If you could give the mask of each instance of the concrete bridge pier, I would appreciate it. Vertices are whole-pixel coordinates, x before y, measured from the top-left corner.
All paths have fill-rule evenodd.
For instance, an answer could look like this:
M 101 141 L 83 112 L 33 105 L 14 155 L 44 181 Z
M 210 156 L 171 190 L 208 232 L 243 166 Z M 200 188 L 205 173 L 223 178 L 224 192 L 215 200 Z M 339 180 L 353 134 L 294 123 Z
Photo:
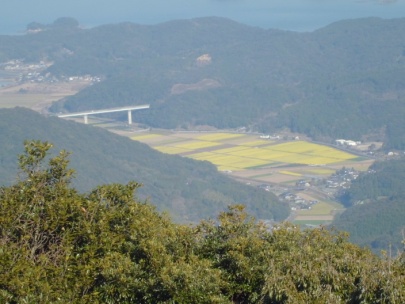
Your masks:
M 88 115 L 84 115 L 84 124 L 88 124 Z
M 131 110 L 128 110 L 128 124 L 131 125 L 132 123 L 132 114 Z

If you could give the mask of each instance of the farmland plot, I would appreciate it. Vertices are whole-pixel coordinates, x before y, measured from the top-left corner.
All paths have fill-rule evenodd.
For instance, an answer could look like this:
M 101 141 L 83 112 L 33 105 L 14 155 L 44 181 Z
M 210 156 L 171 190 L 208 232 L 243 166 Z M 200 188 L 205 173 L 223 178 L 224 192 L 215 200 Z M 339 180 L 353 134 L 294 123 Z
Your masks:
M 141 141 L 164 153 L 178 154 L 198 160 L 205 160 L 210 162 L 217 166 L 220 171 L 237 171 L 256 170 L 277 167 L 281 164 L 292 166 L 296 166 L 301 169 L 299 173 L 293 170 L 280 170 L 280 173 L 298 177 L 307 175 L 329 175 L 335 169 L 319 168 L 328 165 L 336 165 L 345 163 L 349 161 L 356 161 L 356 156 L 330 147 L 303 141 L 297 141 L 281 143 L 259 139 L 256 135 L 227 133 L 211 133 L 205 134 L 188 132 L 186 133 L 177 133 L 155 134 L 132 136 L 132 139 Z M 306 166 L 307 173 L 302 170 L 302 166 Z M 318 166 L 318 169 L 312 168 L 308 168 L 308 166 Z M 252 176 L 257 175 L 257 172 L 252 172 Z
M 318 179 L 325 178 L 344 166 L 367 169 L 371 164 L 371 160 L 361 160 L 355 155 L 327 146 L 304 141 L 296 141 L 284 142 L 259 139 L 257 135 L 226 133 L 210 133 L 206 134 L 186 132 L 182 133 L 166 132 L 150 137 L 143 135 L 131 136 L 132 139 L 141 141 L 164 153 L 177 154 L 197 160 L 209 161 L 222 171 L 234 178 L 254 185 L 267 184 L 291 187 L 298 181 L 305 179 Z M 313 193 L 307 188 L 303 193 L 308 199 L 319 201 L 311 210 L 300 211 L 291 218 L 301 224 L 315 224 L 329 222 L 334 217 L 335 211 L 343 207 L 327 198 L 319 197 L 318 193 Z

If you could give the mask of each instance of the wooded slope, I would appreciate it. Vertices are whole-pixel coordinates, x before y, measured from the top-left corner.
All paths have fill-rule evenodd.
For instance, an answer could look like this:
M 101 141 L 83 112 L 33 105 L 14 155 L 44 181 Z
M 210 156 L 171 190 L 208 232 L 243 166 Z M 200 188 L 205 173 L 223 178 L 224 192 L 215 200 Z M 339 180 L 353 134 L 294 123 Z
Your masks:
M 335 227 L 349 232 L 351 236 L 351 241 L 362 246 L 367 246 L 371 248 L 377 253 L 381 250 L 390 251 L 395 254 L 398 250 L 402 251 L 405 245 L 401 243 L 404 238 L 405 232 L 405 190 L 404 186 L 405 174 L 405 159 L 400 159 L 375 163 L 371 168 L 369 173 L 365 173 L 359 176 L 352 184 L 351 188 L 341 194 L 340 198 L 343 204 L 349 207 L 345 212 L 335 219 L 333 223 Z
M 289 212 L 288 206 L 279 202 L 276 196 L 266 191 L 242 184 L 231 179 L 218 172 L 215 166 L 207 162 L 200 162 L 178 156 L 167 155 L 153 150 L 146 145 L 111 133 L 103 129 L 68 121 L 54 117 L 45 117 L 28 109 L 20 108 L 0 110 L 0 185 L 9 185 L 14 182 L 17 171 L 17 160 L 16 155 L 22 153 L 24 140 L 40 140 L 52 142 L 57 150 L 64 149 L 72 153 L 71 160 L 78 174 L 73 183 L 79 191 L 87 191 L 100 184 L 119 183 L 127 183 L 132 180 L 143 184 L 139 191 L 140 199 L 150 199 L 157 206 L 160 211 L 167 211 L 176 220 L 184 222 L 193 222 L 206 218 L 211 218 L 231 204 L 242 203 L 247 206 L 247 210 L 259 218 L 281 220 L 287 217 Z
M 55 62 L 44 74 L 49 72 L 53 75 L 78 75 L 89 74 L 102 76 L 105 80 L 54 106 L 53 111 L 76 111 L 125 105 L 151 103 L 151 111 L 136 114 L 134 119 L 154 127 L 170 128 L 209 125 L 219 128 L 245 127 L 267 133 L 286 127 L 317 139 L 332 140 L 339 138 L 384 140 L 386 149 L 405 149 L 404 124 L 405 80 L 405 41 L 402 37 L 405 30 L 405 19 L 386 20 L 375 18 L 341 21 L 310 33 L 298 33 L 271 29 L 267 30 L 243 25 L 227 19 L 210 17 L 187 20 L 180 20 L 149 26 L 127 23 L 101 26 L 91 29 L 79 29 L 74 22 L 56 22 L 37 34 L 0 37 L 0 61 L 16 58 L 31 60 L 49 59 Z

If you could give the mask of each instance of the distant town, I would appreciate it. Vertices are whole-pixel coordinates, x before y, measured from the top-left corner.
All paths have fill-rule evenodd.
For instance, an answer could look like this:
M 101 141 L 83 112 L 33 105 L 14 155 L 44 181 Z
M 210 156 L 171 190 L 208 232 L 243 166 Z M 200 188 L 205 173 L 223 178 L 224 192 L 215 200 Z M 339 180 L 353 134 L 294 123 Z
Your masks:
M 33 83 L 53 83 L 75 81 L 84 81 L 96 83 L 102 81 L 102 77 L 89 75 L 83 75 L 61 76 L 58 77 L 48 72 L 44 73 L 45 70 L 50 67 L 54 63 L 47 61 L 42 61 L 35 63 L 26 63 L 22 60 L 18 59 L 14 59 L 0 64 L 0 69 L 1 69 L 7 72 L 11 72 L 15 77 L 13 80 L 19 83 L 24 83 L 28 82 Z

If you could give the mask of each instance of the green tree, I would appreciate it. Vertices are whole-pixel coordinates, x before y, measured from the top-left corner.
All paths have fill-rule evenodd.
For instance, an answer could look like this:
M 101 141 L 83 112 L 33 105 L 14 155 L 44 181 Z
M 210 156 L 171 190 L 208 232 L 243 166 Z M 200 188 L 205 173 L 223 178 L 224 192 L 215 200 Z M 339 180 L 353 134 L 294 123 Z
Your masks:
M 269 227 L 249 216 L 241 205 L 230 206 L 228 211 L 220 213 L 217 221 L 203 221 L 197 227 L 175 224 L 164 214 L 160 214 L 146 202 L 140 202 L 133 196 L 140 185 L 136 183 L 102 185 L 83 195 L 69 186 L 74 172 L 68 168 L 68 154 L 64 151 L 53 157 L 47 156 L 52 145 L 46 142 L 32 141 L 25 143 L 25 153 L 19 157 L 21 174 L 15 185 L 0 188 L 0 303 L 250 303 L 405 303 L 405 266 L 403 253 L 399 258 L 391 258 L 389 254 L 382 258 L 348 242 L 346 234 L 320 229 L 302 231 L 291 224 Z
M 212 222 L 202 222 L 197 228 L 197 238 L 199 239 L 198 250 L 201 257 L 210 259 L 213 263 L 214 267 L 220 269 L 222 274 L 223 280 L 227 282 L 225 292 L 232 301 L 236 303 L 256 303 L 259 301 L 267 269 L 267 252 L 269 243 L 266 240 L 270 233 L 264 225 L 256 223 L 254 218 L 248 215 L 244 210 L 244 206 L 241 205 L 229 206 L 228 211 L 221 213 L 218 217 L 218 223 Z
M 210 259 L 215 267 L 220 269 L 223 278 L 227 283 L 224 292 L 233 303 L 401 303 L 405 301 L 405 269 L 400 259 L 382 259 L 366 250 L 348 242 L 348 235 L 325 229 L 301 230 L 297 227 L 287 223 L 271 228 L 256 222 L 244 212 L 243 206 L 231 206 L 228 211 L 220 214 L 217 222 L 203 222 L 198 226 L 199 252 L 201 257 Z
M 67 153 L 63 151 L 57 156 L 49 159 L 47 166 L 43 164 L 52 145 L 46 142 L 25 142 L 25 154 L 20 156 L 21 178 L 14 186 L 0 189 L 0 302 L 5 303 L 156 303 L 173 301 L 183 303 L 218 303 L 224 300 L 220 292 L 221 281 L 218 270 L 211 267 L 210 261 L 197 258 L 193 253 L 193 239 L 190 227 L 173 224 L 166 216 L 158 214 L 151 205 L 134 200 L 134 193 L 140 185 L 132 181 L 126 185 L 115 184 L 98 187 L 88 194 L 79 194 L 68 185 L 74 171 L 67 168 L 68 164 Z
M 402 303 L 405 299 L 405 285 L 404 269 L 398 264 L 398 260 L 381 259 L 374 255 L 368 250 L 360 248 L 348 242 L 348 235 L 344 233 L 331 232 L 325 229 L 317 229 L 301 231 L 296 226 L 288 225 L 280 227 L 274 231 L 269 240 L 272 244 L 271 248 L 269 266 L 263 290 L 263 302 L 268 303 Z

